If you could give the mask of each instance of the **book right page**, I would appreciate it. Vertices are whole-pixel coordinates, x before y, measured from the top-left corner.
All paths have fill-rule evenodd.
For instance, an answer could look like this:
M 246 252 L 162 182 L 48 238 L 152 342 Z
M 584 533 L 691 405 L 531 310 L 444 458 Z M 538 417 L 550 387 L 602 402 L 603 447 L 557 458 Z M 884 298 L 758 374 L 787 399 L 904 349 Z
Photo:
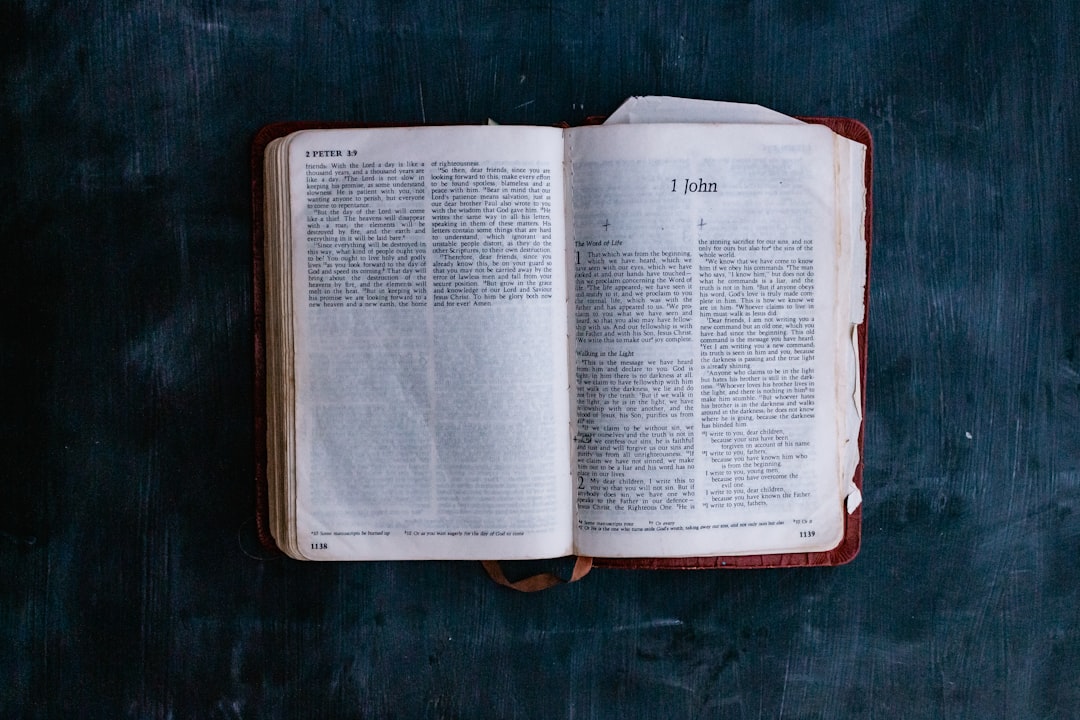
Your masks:
M 840 247 L 841 229 L 851 214 L 837 201 L 838 146 L 832 131 L 817 125 L 676 125 L 648 124 L 576 128 L 567 132 L 568 216 L 568 262 L 574 278 L 571 307 L 576 496 L 576 552 L 601 557 L 665 557 L 820 551 L 837 546 L 843 535 L 843 502 L 849 482 L 841 450 L 852 429 L 844 397 L 850 398 L 850 325 L 850 263 L 838 268 L 851 251 Z

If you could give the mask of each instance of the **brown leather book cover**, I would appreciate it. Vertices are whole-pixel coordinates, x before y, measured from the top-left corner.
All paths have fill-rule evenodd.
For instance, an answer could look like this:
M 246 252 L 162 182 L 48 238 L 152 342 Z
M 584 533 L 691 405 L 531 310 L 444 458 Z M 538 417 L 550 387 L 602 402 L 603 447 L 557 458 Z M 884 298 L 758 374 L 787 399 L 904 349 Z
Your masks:
M 256 504 L 256 525 L 259 542 L 268 550 L 279 551 L 270 531 L 267 478 L 266 358 L 265 349 L 264 207 L 263 169 L 265 148 L 273 140 L 299 130 L 366 126 L 347 122 L 275 122 L 261 128 L 252 140 L 251 162 L 254 341 L 254 409 Z M 828 551 L 807 553 L 665 558 L 593 558 L 593 565 L 599 567 L 633 569 L 734 569 L 840 565 L 852 560 L 860 549 L 862 505 L 846 516 L 844 538 L 836 548 Z M 867 148 L 864 176 L 866 194 L 865 233 L 867 245 L 867 281 L 864 292 L 864 318 L 858 329 L 862 402 L 865 414 L 867 351 L 867 324 L 869 305 L 869 274 L 872 227 L 872 139 L 868 128 L 860 122 L 849 118 L 799 117 L 803 121 L 825 125 L 838 134 L 861 143 Z M 859 462 L 852 480 L 862 492 L 864 423 L 858 435 Z M 584 124 L 601 124 L 604 118 L 591 118 Z

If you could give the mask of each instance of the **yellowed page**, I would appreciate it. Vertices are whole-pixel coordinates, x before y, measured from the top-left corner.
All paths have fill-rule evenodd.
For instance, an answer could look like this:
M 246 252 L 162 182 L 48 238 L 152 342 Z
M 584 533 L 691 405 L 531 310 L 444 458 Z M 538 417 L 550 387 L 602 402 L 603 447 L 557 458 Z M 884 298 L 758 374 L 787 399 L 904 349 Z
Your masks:
M 571 195 L 570 266 L 575 275 L 573 358 L 577 552 L 612 557 L 748 554 L 822 550 L 834 547 L 842 537 L 844 484 L 837 449 L 837 345 L 848 329 L 840 327 L 836 316 L 838 226 L 833 132 L 817 125 L 654 125 L 607 126 L 569 130 L 568 152 Z
M 571 550 L 563 226 L 562 141 L 560 131 L 548 128 L 452 127 L 311 131 L 295 134 L 288 140 L 291 198 L 292 327 L 295 349 L 295 463 L 292 552 L 307 559 L 395 559 L 551 557 Z

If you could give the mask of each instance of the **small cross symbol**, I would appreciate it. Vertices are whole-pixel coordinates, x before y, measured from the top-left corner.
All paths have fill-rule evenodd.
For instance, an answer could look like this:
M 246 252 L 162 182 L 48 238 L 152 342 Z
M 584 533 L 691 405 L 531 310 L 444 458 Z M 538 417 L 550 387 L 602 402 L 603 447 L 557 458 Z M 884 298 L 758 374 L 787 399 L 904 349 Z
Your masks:
M 606 232 L 611 223 L 606 219 L 605 218 L 605 223 L 602 224 L 602 227 L 604 227 Z
M 698 225 L 699 229 L 704 227 L 706 224 L 703 219 L 704 218 L 700 218 L 699 221 Z

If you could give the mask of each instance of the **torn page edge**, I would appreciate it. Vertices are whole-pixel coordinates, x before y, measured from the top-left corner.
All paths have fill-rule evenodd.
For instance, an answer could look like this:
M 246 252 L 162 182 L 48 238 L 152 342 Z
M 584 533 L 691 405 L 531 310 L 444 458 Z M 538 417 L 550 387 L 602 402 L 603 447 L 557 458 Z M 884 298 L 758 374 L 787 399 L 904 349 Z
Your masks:
M 853 235 L 850 277 L 850 345 L 851 371 L 854 382 L 848 408 L 846 426 L 849 430 L 849 435 L 845 440 L 843 466 L 847 483 L 847 492 L 845 502 L 847 513 L 851 515 L 862 503 L 862 491 L 854 484 L 854 475 L 860 459 L 858 438 L 863 419 L 862 396 L 862 380 L 860 370 L 860 346 L 857 328 L 866 318 L 865 297 L 867 274 L 866 202 L 869 190 L 863 183 L 867 149 L 864 145 L 847 139 L 849 166 L 848 182 L 850 198 L 861 202 L 850 202 L 850 226 Z
M 851 328 L 850 341 L 849 369 L 854 379 L 854 384 L 846 412 L 846 424 L 849 434 L 844 441 L 845 445 L 842 459 L 844 476 L 847 480 L 845 504 L 847 513 L 851 514 L 862 502 L 861 490 L 854 484 L 854 475 L 860 459 L 858 436 L 863 417 L 861 402 L 861 379 L 859 371 L 859 349 L 858 326 L 853 324 Z

